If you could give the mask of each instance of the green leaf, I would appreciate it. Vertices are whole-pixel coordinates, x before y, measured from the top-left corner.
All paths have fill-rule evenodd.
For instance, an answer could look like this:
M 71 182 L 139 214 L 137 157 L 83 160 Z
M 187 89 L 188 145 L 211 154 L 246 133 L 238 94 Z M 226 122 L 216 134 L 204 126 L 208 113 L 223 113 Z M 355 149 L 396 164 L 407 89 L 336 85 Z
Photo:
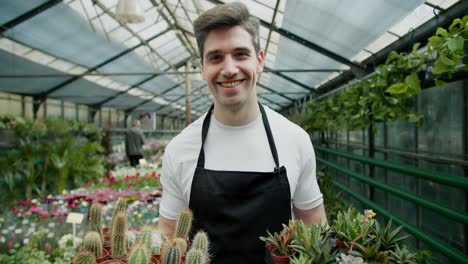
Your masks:
M 412 52 L 413 51 L 419 50 L 418 49 L 421 43 L 418 42 L 414 44 L 412 48 Z
M 415 72 L 413 72 L 405 78 L 405 82 L 408 86 L 410 89 L 412 94 L 415 94 L 420 92 L 421 91 L 420 82 L 419 78 Z
M 442 87 L 446 85 L 447 83 L 446 82 L 441 80 L 435 79 L 435 83 L 437 87 Z
M 437 27 L 436 34 L 434 35 L 446 37 L 449 35 L 447 31 L 443 28 L 439 27 L 438 29 Z
M 448 48 L 453 52 L 463 52 L 464 40 L 461 36 L 459 36 L 455 38 L 448 41 L 447 44 Z
M 432 69 L 432 73 L 438 75 L 443 73 L 448 72 L 452 70 L 452 67 L 448 66 L 442 62 L 440 58 L 439 59 L 438 58 L 434 64 L 434 67 Z
M 432 45 L 437 45 L 443 42 L 443 39 L 437 36 L 433 36 L 428 39 L 429 43 L 434 44 Z
M 387 64 L 392 61 L 399 58 L 400 56 L 397 52 L 393 51 L 391 51 L 387 58 L 385 65 L 386 64 Z
M 402 94 L 407 92 L 408 86 L 406 83 L 397 83 L 392 85 L 385 91 L 388 92 L 391 94 Z
M 440 61 L 444 64 L 448 66 L 455 66 L 456 64 L 455 62 L 446 56 L 442 54 L 441 54 L 439 58 L 440 58 Z
M 460 18 L 456 18 L 458 19 L 453 20 L 452 24 L 449 26 L 449 31 L 453 31 L 451 30 L 457 25 L 462 23 L 462 20 Z

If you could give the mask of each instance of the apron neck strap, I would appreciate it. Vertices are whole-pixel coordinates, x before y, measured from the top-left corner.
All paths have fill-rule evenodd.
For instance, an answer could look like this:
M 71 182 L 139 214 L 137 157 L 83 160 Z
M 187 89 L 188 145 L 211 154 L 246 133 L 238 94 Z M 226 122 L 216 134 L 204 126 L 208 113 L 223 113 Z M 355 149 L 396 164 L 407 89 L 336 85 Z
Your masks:
M 279 164 L 278 155 L 276 147 L 267 116 L 263 106 L 258 102 L 261 113 L 263 122 L 263 123 L 267 136 L 271 152 L 277 168 L 279 168 Z M 202 142 L 198 160 L 197 164 L 197 168 L 204 168 L 205 163 L 204 144 L 208 133 L 208 129 L 210 124 L 211 118 L 211 113 L 214 108 L 214 103 L 208 111 L 203 122 L 202 131 Z

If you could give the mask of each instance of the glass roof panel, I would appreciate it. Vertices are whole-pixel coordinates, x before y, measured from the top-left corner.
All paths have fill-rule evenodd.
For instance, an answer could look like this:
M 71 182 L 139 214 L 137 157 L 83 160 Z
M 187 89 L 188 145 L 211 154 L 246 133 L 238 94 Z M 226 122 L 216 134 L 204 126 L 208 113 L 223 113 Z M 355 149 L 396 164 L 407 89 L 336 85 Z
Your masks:
M 373 53 L 377 53 L 380 50 L 392 43 L 398 39 L 398 37 L 389 33 L 385 32 L 382 36 L 377 39 L 372 43 L 368 46 L 365 49 Z
M 432 4 L 436 5 L 444 9 L 446 9 L 448 8 L 459 1 L 461 0 L 428 0 L 426 1 Z
M 95 34 L 85 20 L 73 10 L 65 4 L 61 3 L 39 14 L 9 30 L 4 33 L 6 36 L 30 46 L 65 59 L 71 62 L 91 67 L 118 53 L 124 49 L 122 46 L 108 42 L 104 37 Z
M 141 98 L 137 96 L 133 96 L 128 94 L 122 94 L 111 100 L 102 106 L 109 107 L 124 108 L 128 108 L 142 103 L 146 99 Z
M 32 50 L 31 48 L 14 41 L 11 40 L 7 38 L 1 38 L 0 41 L 0 49 L 4 50 L 11 53 L 21 56 L 31 51 Z
M 114 90 L 106 88 L 84 79 L 80 79 L 71 83 L 53 92 L 50 96 L 54 98 L 59 98 L 67 101 L 71 101 L 76 103 L 89 104 L 96 104 L 101 102 L 118 93 Z
M 2 25 L 29 11 L 33 9 L 46 2 L 48 1 L 44 0 L 36 0 L 20 1 L 4 0 L 0 0 L 0 6 L 3 8 L 0 8 L 0 24 Z
M 44 92 L 68 79 L 68 77 L 63 77 L 45 78 L 38 77 L 34 78 L 2 78 L 0 84 L 0 91 L 6 92 L 30 94 L 36 94 Z M 0 70 L 0 74 L 5 75 L 28 74 L 38 75 L 43 74 L 61 74 L 62 72 L 55 70 L 31 61 L 0 49 Z
M 434 16 L 433 8 L 427 5 L 420 5 L 408 15 L 391 28 L 390 27 L 389 31 L 401 37 L 402 36 L 406 35 L 409 31 L 418 27 L 430 19 Z
M 283 28 L 300 36 L 347 58 L 351 58 L 377 38 L 387 30 L 406 16 L 414 9 L 425 1 L 424 0 L 404 1 L 384 0 L 380 1 L 368 0 L 346 1 L 337 0 L 319 1 L 287 1 L 285 15 L 283 23 Z M 369 21 L 378 21 L 378 23 L 369 23 Z
M 154 93 L 159 94 L 174 86 L 176 83 L 174 82 L 165 75 L 160 75 L 140 85 L 141 88 L 151 92 Z

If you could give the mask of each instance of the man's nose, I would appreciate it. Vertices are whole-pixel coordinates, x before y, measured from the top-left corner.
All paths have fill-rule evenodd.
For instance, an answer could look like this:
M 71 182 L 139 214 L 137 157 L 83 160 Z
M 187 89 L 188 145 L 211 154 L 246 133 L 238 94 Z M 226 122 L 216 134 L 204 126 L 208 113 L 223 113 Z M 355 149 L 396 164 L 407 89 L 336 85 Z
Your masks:
M 239 73 L 237 72 L 239 71 L 237 67 L 236 62 L 231 56 L 226 56 L 224 62 L 223 67 L 221 73 L 224 76 L 229 78 L 234 76 Z

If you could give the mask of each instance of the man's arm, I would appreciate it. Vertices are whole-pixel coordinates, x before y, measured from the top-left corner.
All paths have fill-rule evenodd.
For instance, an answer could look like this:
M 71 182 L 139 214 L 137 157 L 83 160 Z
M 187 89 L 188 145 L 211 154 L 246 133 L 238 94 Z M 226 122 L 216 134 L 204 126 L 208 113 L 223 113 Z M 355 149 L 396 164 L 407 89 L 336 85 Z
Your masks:
M 176 226 L 176 220 L 171 220 L 164 217 L 160 215 L 159 217 L 159 221 L 158 226 L 159 229 L 165 237 L 165 238 L 174 237 Z
M 303 210 L 293 207 L 293 212 L 295 216 L 296 219 L 301 220 L 308 226 L 310 226 L 313 224 L 319 224 L 328 226 L 328 224 L 325 211 L 324 205 L 323 203 L 317 207 L 310 209 L 307 210 Z

